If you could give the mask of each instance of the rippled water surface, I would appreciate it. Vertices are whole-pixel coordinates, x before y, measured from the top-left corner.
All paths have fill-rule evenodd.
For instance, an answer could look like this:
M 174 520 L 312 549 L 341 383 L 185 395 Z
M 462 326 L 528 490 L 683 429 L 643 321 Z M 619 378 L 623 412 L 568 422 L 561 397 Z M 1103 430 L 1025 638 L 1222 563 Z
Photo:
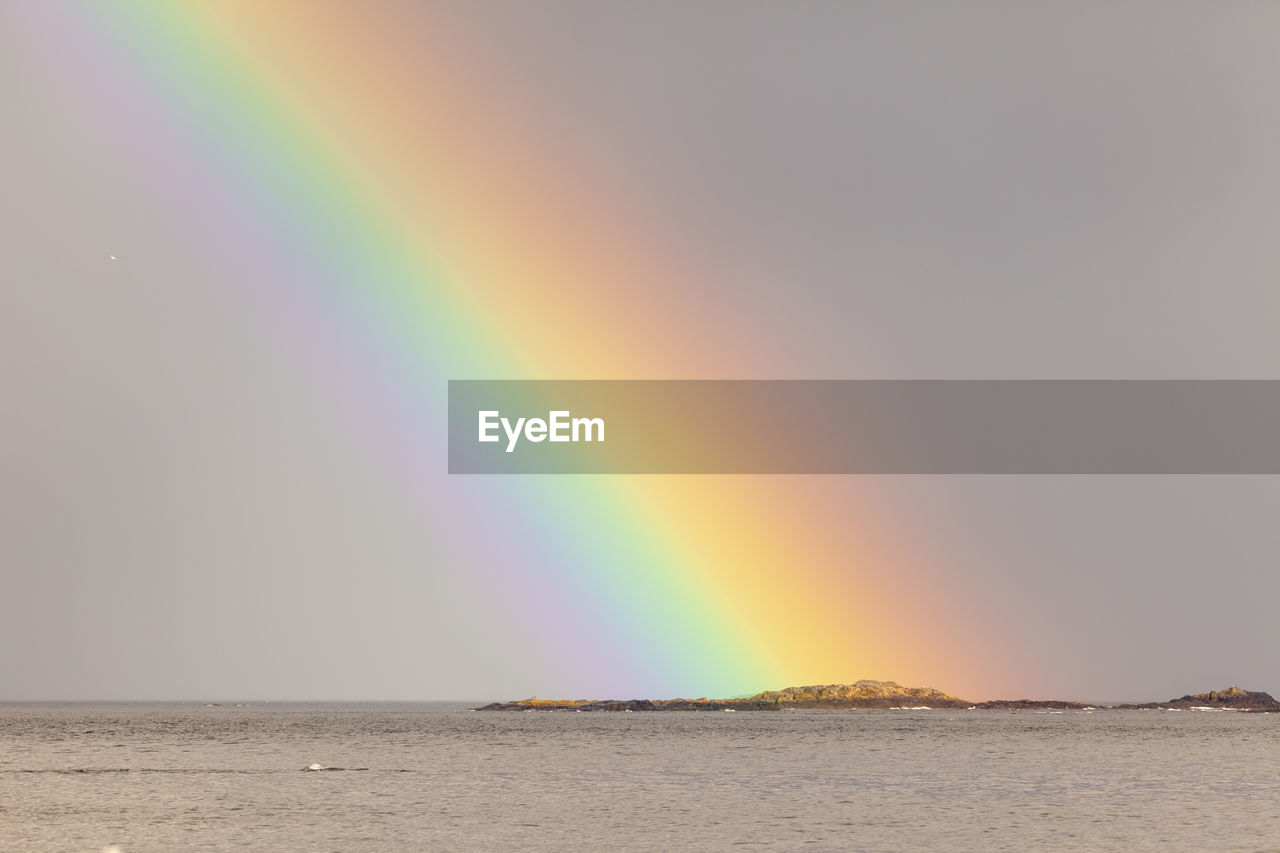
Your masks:
M 0 705 L 0 850 L 95 851 L 114 843 L 125 852 L 191 850 L 301 851 L 625 849 L 930 850 L 1280 850 L 1280 715 L 1182 712 L 1074 712 L 830 711 L 763 713 L 480 713 L 443 705 L 269 705 L 252 707 L 181 705 Z M 312 773 L 301 769 L 314 763 L 347 769 Z

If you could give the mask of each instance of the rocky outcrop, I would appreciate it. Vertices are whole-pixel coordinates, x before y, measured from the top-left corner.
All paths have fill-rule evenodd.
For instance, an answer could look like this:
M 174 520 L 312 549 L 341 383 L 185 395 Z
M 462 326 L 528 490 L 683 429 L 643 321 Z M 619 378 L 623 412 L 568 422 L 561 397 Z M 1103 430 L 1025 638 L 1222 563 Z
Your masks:
M 1244 690 L 1235 686 L 1219 691 L 1210 691 L 1205 693 L 1185 695 L 1179 698 L 1157 703 L 1129 704 L 1114 706 L 1119 709 L 1199 709 L 1280 712 L 1280 702 L 1267 693 Z
M 748 701 L 800 708 L 900 708 L 904 707 L 953 708 L 969 708 L 973 703 L 929 687 L 904 687 L 895 682 L 861 680 L 852 684 L 837 684 L 786 688 L 779 691 L 768 691 L 749 697 Z
M 615 712 L 628 711 L 657 711 L 664 702 L 647 700 L 546 700 L 532 698 L 505 703 L 494 703 L 474 710 L 487 711 L 504 710 L 527 711 L 543 710 L 550 711 L 611 711 Z
M 1015 700 L 990 700 L 975 704 L 975 709 L 988 710 L 1093 710 L 1099 707 L 1080 702 L 1061 700 L 1044 700 L 1019 699 Z

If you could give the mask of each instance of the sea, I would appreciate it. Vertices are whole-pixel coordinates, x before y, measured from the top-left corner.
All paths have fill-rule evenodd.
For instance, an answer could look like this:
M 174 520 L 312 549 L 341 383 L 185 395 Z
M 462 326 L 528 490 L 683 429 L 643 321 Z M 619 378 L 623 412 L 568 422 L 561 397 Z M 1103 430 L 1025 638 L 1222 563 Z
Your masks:
M 0 851 L 334 851 L 768 850 L 897 851 L 1280 851 L 1280 714 L 1180 711 L 1025 711 L 875 710 L 752 712 L 475 712 L 454 704 L 125 704 L 0 705 Z

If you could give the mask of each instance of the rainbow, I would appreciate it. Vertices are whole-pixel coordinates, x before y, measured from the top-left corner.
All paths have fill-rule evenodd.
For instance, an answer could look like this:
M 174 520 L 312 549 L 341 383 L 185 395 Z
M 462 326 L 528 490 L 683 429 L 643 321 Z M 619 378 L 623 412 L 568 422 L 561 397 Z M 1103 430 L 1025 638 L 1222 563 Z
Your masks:
M 657 212 L 635 208 L 601 156 L 528 108 L 513 118 L 501 106 L 520 103 L 517 83 L 468 67 L 444 12 L 416 10 L 416 26 L 359 19 L 351 4 L 302 2 L 137 3 L 30 4 L 17 11 L 85 110 L 98 110 L 108 138 L 171 206 L 185 239 L 198 248 L 236 297 L 260 313 L 301 359 L 430 525 L 442 565 L 480 590 L 493 609 L 481 616 L 527 645 L 531 669 L 548 688 L 572 695 L 735 695 L 768 688 L 874 677 L 933 680 L 928 654 L 941 638 L 893 636 L 889 604 L 908 595 L 909 572 L 886 563 L 873 533 L 859 528 L 859 507 L 819 478 L 709 477 L 448 477 L 445 472 L 444 393 L 449 378 L 744 378 L 784 353 L 741 353 L 684 297 L 706 274 L 676 236 L 663 233 Z M 966 674 L 950 672 L 945 686 L 963 691 Z M 707 286 L 731 297 L 731 282 Z

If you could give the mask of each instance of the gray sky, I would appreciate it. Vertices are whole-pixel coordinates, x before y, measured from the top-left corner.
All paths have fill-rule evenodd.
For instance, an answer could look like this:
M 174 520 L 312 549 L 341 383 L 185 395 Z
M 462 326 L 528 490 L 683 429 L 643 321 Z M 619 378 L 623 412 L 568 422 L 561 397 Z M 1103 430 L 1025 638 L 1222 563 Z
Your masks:
M 1271 4 L 513 3 L 450 6 L 460 72 L 514 80 L 545 122 L 574 129 L 707 270 L 722 273 L 688 296 L 690 310 L 719 319 L 736 358 L 705 372 L 723 378 L 1279 378 L 1280 54 L 1275 49 L 1280 7 Z M 487 598 L 441 566 L 446 557 L 396 483 L 269 321 L 228 292 L 188 231 L 99 138 L 98 122 L 11 9 L 0 16 L 0 242 L 5 272 L 0 278 L 0 698 L 480 698 L 554 693 L 577 685 L 538 683 L 521 651 L 487 629 Z M 893 555 L 934 555 L 913 565 L 922 598 L 961 587 L 1005 622 L 1007 644 L 939 650 L 939 672 L 950 655 L 993 655 L 990 687 L 1095 700 L 1158 698 L 1231 684 L 1280 692 L 1280 664 L 1274 652 L 1280 483 L 1276 478 L 877 478 L 813 485 L 865 504 Z M 407 25 L 440 25 L 401 7 L 377 7 Z M 970 612 L 940 615 L 962 637 Z

